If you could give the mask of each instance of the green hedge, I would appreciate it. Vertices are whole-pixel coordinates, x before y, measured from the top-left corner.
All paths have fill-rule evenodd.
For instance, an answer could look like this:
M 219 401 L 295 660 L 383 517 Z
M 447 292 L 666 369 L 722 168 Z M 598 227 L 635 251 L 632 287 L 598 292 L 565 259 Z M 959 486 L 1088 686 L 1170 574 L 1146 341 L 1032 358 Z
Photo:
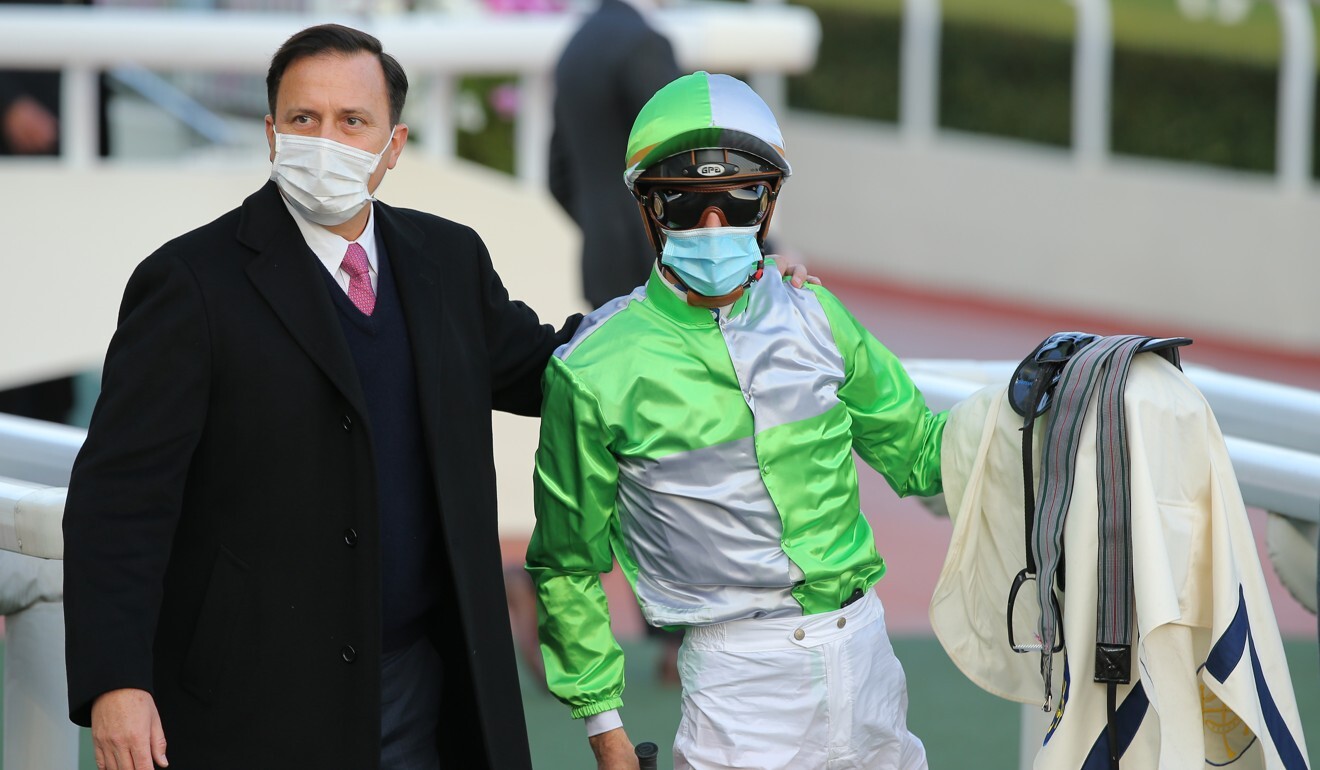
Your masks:
M 1275 166 L 1277 83 L 1277 69 L 1244 63 L 1118 50 L 1115 55 L 1112 112 L 1112 148 L 1118 153 L 1196 162 L 1228 168 L 1273 172 Z
M 842 8 L 816 11 L 820 21 L 822 37 L 815 68 L 807 74 L 788 78 L 788 97 L 790 105 L 796 108 L 876 119 L 893 122 L 898 119 L 900 23 L 898 17 L 881 15 L 862 10 Z
M 946 23 L 942 31 L 941 50 L 940 125 L 947 128 L 1021 139 L 1058 146 L 1069 146 L 1071 133 L 1070 78 L 1072 43 L 1032 35 L 1027 32 L 976 26 L 964 23 Z
M 492 104 L 492 95 L 498 88 L 513 86 L 518 82 L 515 77 L 485 76 L 469 76 L 461 79 L 459 89 L 464 96 L 477 102 L 484 116 L 484 125 L 479 131 L 468 131 L 461 128 L 457 131 L 456 150 L 458 157 L 473 161 L 510 174 L 514 172 L 514 122 L 499 114 Z

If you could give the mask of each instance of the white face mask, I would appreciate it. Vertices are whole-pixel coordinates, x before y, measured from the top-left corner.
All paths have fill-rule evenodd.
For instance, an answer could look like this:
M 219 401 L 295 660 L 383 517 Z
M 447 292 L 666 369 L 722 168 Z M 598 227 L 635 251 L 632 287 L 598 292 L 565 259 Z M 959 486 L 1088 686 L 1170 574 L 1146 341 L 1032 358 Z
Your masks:
M 275 133 L 275 154 L 271 175 L 288 201 L 308 220 L 324 226 L 343 224 L 357 214 L 371 198 L 368 183 L 384 154 L 388 150 L 394 134 L 392 129 L 390 139 L 380 153 L 375 154 L 324 138 Z

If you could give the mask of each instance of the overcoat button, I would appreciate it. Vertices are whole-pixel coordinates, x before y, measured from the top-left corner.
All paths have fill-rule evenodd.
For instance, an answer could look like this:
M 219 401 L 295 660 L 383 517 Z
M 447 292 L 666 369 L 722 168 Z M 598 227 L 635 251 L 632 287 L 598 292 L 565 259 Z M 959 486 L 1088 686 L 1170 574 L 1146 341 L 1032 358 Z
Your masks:
M 352 417 L 348 414 L 344 414 L 342 418 L 341 425 L 345 431 L 351 431 L 352 427 Z
M 352 663 L 356 660 L 357 652 L 355 648 L 351 645 L 344 645 L 341 649 L 341 656 L 344 661 L 348 663 Z
M 354 528 L 349 528 L 343 531 L 344 541 L 347 546 L 352 547 L 356 546 L 358 539 L 358 535 Z
M 799 628 L 794 631 L 793 635 L 794 639 L 800 641 L 804 639 L 806 634 L 803 628 Z
M 847 619 L 842 617 L 837 620 L 837 627 L 841 629 L 845 627 Z

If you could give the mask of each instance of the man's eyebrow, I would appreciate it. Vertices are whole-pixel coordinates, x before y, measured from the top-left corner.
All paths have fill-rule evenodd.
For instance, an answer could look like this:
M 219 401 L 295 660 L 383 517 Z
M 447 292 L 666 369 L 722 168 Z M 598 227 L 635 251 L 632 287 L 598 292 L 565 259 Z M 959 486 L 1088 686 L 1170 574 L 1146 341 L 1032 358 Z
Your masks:
M 350 117 L 360 117 L 365 119 L 369 122 L 381 122 L 387 119 L 386 113 L 364 104 L 341 106 L 326 105 L 314 106 L 310 104 L 299 104 L 295 103 L 288 106 L 277 115 L 279 120 L 290 120 L 301 115 L 307 115 L 319 120 L 342 119 Z

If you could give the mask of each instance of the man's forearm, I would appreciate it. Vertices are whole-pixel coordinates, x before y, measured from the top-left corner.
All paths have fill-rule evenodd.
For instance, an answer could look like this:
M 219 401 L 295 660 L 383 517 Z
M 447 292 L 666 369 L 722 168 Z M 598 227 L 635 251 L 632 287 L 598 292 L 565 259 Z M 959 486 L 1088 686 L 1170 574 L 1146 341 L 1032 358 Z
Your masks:
M 638 763 L 633 746 L 622 726 L 618 728 L 590 737 L 589 741 L 597 762 L 597 770 L 637 770 Z

